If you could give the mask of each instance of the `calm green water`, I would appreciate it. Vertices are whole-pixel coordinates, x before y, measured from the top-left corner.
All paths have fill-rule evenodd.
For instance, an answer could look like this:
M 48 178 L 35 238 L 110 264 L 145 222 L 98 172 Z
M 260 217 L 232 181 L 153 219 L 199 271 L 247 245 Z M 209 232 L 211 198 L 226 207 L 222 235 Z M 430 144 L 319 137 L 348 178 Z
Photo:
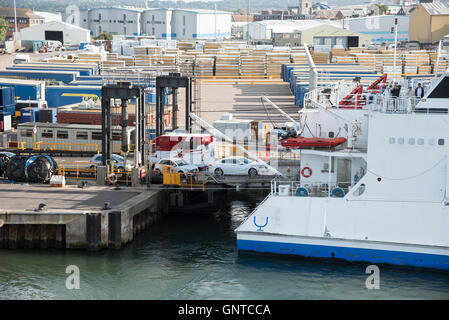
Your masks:
M 150 230 L 138 236 L 132 244 L 120 251 L 85 252 L 81 251 L 18 251 L 0 250 L 0 299 L 449 299 L 449 274 L 381 268 L 379 291 L 365 289 L 365 265 L 337 264 L 330 262 L 318 262 L 295 258 L 248 254 L 238 255 L 235 249 L 236 245 L 233 229 L 239 225 L 261 199 L 238 200 L 234 197 L 229 200 L 225 208 L 216 213 L 169 216 Z M 65 271 L 68 265 L 77 265 L 80 269 L 80 290 L 67 290 L 65 284 L 67 275 Z

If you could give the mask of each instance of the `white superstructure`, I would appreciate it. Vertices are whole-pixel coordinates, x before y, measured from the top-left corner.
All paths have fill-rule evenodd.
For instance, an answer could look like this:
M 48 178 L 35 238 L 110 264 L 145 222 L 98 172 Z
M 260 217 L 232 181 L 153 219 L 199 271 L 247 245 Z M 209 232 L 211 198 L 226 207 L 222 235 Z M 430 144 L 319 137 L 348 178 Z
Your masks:
M 315 92 L 309 94 L 305 103 L 318 107 L 308 121 L 308 127 L 322 123 L 326 130 L 341 130 L 340 134 L 347 138 L 349 144 L 338 149 L 322 150 L 301 150 L 301 181 L 273 180 L 271 193 L 237 229 L 237 246 L 239 250 L 298 255 L 309 257 L 338 259 L 449 270 L 449 73 L 446 73 L 434 83 L 421 101 L 403 96 L 392 98 L 384 95 L 369 96 L 360 107 L 357 103 L 352 110 L 332 107 Z M 327 121 L 323 114 L 334 117 L 335 123 Z M 336 92 L 331 92 L 331 99 Z

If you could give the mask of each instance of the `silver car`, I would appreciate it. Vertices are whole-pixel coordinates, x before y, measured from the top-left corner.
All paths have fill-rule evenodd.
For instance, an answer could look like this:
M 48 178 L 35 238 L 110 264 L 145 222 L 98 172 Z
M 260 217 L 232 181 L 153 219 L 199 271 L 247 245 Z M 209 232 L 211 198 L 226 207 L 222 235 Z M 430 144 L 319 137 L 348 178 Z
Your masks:
M 199 170 L 197 166 L 190 164 L 186 161 L 183 159 L 170 158 L 172 159 L 162 159 L 157 163 L 155 165 L 154 170 L 157 175 L 162 175 L 164 166 L 168 167 L 174 171 L 174 172 L 185 173 L 195 173 L 199 172 Z

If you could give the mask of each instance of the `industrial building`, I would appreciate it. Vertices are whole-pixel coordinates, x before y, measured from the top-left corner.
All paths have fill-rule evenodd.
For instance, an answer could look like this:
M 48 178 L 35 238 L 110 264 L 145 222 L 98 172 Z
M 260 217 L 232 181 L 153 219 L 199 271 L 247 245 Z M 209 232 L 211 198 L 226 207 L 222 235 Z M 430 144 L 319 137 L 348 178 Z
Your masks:
M 300 46 L 306 44 L 312 44 L 320 47 L 321 51 L 330 51 L 331 48 L 336 47 L 340 48 L 363 47 L 369 46 L 371 42 L 368 36 L 328 24 L 320 24 L 322 25 L 312 26 L 312 27 L 305 25 L 291 32 L 283 33 L 272 33 L 273 44 L 276 46 Z
M 133 35 L 139 35 L 141 32 L 140 23 L 141 11 L 136 9 L 118 8 L 98 8 L 89 10 L 87 15 L 88 23 L 88 27 L 94 36 L 102 34 L 105 30 L 112 34 Z M 83 20 L 87 19 L 83 16 Z
M 90 42 L 90 31 L 74 25 L 59 21 L 51 21 L 49 22 L 25 28 L 20 31 L 21 39 L 22 40 L 42 41 L 47 40 L 59 41 L 62 43 L 78 44 L 81 42 Z
M 438 41 L 443 37 L 449 33 L 449 6 L 448 2 L 442 2 L 422 3 L 410 14 L 410 40 L 428 44 L 429 43 L 434 43 Z
M 349 29 L 349 30 L 369 36 L 373 44 L 378 44 L 394 42 L 394 35 L 391 31 L 395 23 L 396 18 L 398 22 L 398 41 L 409 41 L 409 16 L 399 15 L 383 15 L 379 16 L 373 16 L 345 19 L 344 22 L 345 28 Z
M 117 8 L 103 8 L 99 9 L 80 10 L 79 26 L 91 30 L 92 36 L 97 36 L 107 30 L 110 34 L 129 35 L 146 35 L 153 36 L 158 39 L 176 39 L 180 40 L 201 39 L 223 39 L 231 37 L 231 18 L 232 14 L 228 12 L 212 10 L 156 8 L 143 10 L 139 9 Z
M 243 26 L 243 31 L 246 35 L 249 26 L 249 39 L 251 40 L 260 41 L 267 40 L 271 42 L 273 33 L 274 34 L 292 33 L 296 30 L 304 30 L 325 24 L 332 25 L 337 27 L 341 27 L 341 23 L 333 21 L 313 20 L 267 20 L 263 21 L 258 21 L 250 23 L 249 25 Z

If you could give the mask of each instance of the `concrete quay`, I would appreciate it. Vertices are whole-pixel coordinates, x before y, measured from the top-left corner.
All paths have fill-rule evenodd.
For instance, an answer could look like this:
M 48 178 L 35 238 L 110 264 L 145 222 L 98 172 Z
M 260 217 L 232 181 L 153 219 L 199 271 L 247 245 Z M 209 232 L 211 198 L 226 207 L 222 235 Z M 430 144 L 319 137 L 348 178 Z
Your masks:
M 0 248 L 18 249 L 23 248 L 58 248 L 98 250 L 104 248 L 119 248 L 133 240 L 134 236 L 151 226 L 168 212 L 168 203 L 166 194 L 159 190 L 151 190 L 135 188 L 129 188 L 118 190 L 108 187 L 90 186 L 86 188 L 80 188 L 76 186 L 67 186 L 63 188 L 53 188 L 48 185 L 6 184 L 0 184 Z

